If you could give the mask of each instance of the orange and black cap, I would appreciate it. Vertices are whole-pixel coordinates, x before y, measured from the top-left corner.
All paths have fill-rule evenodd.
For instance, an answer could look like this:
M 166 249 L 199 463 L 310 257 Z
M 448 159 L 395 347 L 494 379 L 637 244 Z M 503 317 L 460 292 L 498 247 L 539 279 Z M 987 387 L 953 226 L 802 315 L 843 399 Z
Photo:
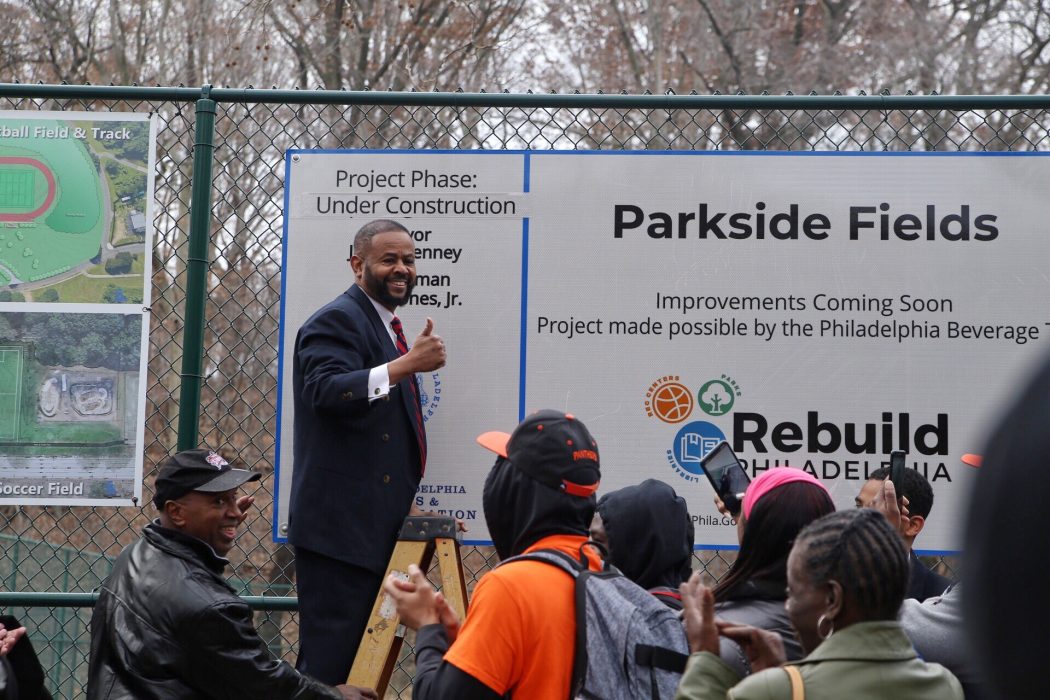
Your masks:
M 526 417 L 511 434 L 495 431 L 485 433 L 477 437 L 478 443 L 510 461 L 513 466 L 542 484 L 574 496 L 590 497 L 597 491 L 600 481 L 600 464 L 597 444 L 583 423 L 570 414 L 552 410 L 541 410 Z

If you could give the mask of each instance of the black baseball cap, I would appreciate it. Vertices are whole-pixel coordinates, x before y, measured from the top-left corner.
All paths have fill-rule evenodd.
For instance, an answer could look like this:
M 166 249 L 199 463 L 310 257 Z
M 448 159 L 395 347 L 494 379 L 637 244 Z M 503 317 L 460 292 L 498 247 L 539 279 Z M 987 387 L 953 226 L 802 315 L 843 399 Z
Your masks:
M 161 464 L 160 469 L 155 481 L 155 494 L 152 502 L 161 509 L 167 501 L 175 500 L 192 491 L 211 493 L 223 492 L 238 487 L 247 482 L 260 480 L 261 476 L 258 472 L 233 468 L 228 461 L 215 451 L 208 449 L 195 449 L 179 452 L 166 458 Z
M 511 434 L 494 431 L 485 433 L 477 437 L 478 443 L 510 461 L 512 465 L 539 482 L 574 496 L 590 497 L 597 491 L 600 481 L 600 464 L 597 444 L 583 423 L 570 414 L 552 410 L 541 410 L 526 417 Z

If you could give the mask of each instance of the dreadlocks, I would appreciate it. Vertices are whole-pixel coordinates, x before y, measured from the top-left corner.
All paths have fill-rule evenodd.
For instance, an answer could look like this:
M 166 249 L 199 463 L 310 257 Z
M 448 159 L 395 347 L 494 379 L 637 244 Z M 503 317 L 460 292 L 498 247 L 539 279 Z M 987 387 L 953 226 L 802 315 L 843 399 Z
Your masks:
M 842 587 L 844 596 L 864 611 L 868 620 L 891 620 L 896 618 L 906 592 L 909 572 L 909 561 L 902 539 L 882 514 L 875 510 L 865 508 L 831 513 L 811 523 L 800 532 L 797 541 L 812 580 L 819 585 L 835 579 Z

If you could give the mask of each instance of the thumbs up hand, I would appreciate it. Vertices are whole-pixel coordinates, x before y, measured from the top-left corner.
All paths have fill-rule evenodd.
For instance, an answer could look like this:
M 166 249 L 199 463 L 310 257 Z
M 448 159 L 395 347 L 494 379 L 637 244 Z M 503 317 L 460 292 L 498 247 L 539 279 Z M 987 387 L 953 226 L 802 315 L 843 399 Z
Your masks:
M 407 356 L 413 356 L 414 372 L 427 372 L 436 370 L 444 366 L 446 362 L 446 351 L 443 339 L 433 333 L 434 325 L 433 319 L 428 317 L 425 326 L 416 339 Z
M 424 328 L 416 338 L 409 352 L 388 364 L 388 373 L 391 384 L 395 384 L 407 377 L 419 372 L 432 372 L 446 365 L 446 349 L 443 339 L 438 335 L 434 334 L 434 323 L 431 318 L 427 318 Z

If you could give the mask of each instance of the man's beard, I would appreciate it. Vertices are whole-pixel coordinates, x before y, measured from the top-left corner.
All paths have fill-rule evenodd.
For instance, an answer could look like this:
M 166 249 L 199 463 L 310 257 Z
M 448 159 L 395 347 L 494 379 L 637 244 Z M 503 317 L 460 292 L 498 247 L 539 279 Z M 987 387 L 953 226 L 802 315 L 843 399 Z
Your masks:
M 415 285 L 415 280 L 412 275 L 399 276 L 392 273 L 386 277 L 381 279 L 373 274 L 370 266 L 365 264 L 363 280 L 365 289 L 375 300 L 388 307 L 397 307 L 407 304 Z M 403 297 L 399 297 L 390 293 L 386 282 L 401 279 L 406 282 L 406 288 Z

